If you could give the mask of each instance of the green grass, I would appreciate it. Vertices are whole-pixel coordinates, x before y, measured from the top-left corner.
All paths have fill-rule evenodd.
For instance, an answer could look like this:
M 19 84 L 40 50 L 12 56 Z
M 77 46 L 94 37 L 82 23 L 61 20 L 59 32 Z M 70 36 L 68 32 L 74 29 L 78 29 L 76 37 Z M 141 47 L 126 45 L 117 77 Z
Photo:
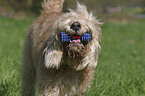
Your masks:
M 112 23 L 106 22 L 102 27 L 103 33 L 103 37 L 101 47 L 102 45 L 102 51 L 100 55 L 99 62 L 99 63 L 96 69 L 95 79 L 92 85 L 92 87 L 89 91 L 85 96 L 145 96 L 145 32 L 144 24 L 145 26 L 145 19 L 144 21 L 132 22 L 124 23 L 118 22 Z M 23 44 L 25 36 L 28 26 L 32 23 L 33 19 L 32 18 L 28 19 L 29 18 L 25 19 L 17 20 L 19 19 L 0 18 L 0 96 L 20 96 L 21 81 L 20 80 L 20 70 L 22 62 L 22 56 Z
M 19 95 L 20 87 L 20 67 L 22 63 L 22 54 L 23 44 L 25 36 L 25 34 L 27 30 L 28 26 L 32 21 L 33 20 L 17 20 L 5 18 L 0 18 L 0 96 L 21 96 Z
M 145 96 L 145 46 L 145 36 L 144 27 L 145 23 L 143 21 L 141 22 L 137 22 L 123 23 L 119 22 L 113 23 L 106 23 L 103 27 L 103 33 L 102 48 L 102 52 L 101 52 L 98 66 L 96 70 L 95 81 L 94 81 L 92 89 L 88 92 L 89 96 Z

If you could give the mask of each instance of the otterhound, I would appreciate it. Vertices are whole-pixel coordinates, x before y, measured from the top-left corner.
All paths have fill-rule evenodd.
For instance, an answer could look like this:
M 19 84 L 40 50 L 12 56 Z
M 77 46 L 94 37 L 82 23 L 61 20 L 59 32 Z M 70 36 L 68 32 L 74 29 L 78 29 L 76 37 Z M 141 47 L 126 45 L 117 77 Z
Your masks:
M 98 55 L 100 48 L 99 42 L 101 37 L 101 30 L 99 26 L 101 24 L 92 13 L 88 13 L 85 6 L 78 3 L 76 10 L 70 9 L 68 13 L 63 13 L 62 10 L 64 0 L 44 0 L 42 5 L 43 9 L 40 16 L 36 19 L 30 27 L 27 34 L 27 38 L 25 44 L 22 71 L 22 96 L 35 96 L 35 87 L 37 87 L 39 92 L 39 96 L 82 96 L 91 86 L 92 81 L 94 77 L 94 72 L 97 65 Z

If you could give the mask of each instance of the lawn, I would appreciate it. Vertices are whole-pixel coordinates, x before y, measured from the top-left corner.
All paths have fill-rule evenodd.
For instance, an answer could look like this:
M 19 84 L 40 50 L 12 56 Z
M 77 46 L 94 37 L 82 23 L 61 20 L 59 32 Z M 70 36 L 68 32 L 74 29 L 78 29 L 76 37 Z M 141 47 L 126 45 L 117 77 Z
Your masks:
M 103 32 L 102 43 L 101 42 L 102 49 L 99 60 L 99 63 L 96 69 L 95 79 L 93 82 L 92 87 L 85 96 L 145 96 L 145 26 L 145 20 L 139 20 L 141 21 L 123 22 L 120 21 L 116 22 L 105 22 L 105 23 L 102 27 Z M 0 96 L 20 96 L 21 81 L 20 80 L 20 70 L 22 62 L 22 52 L 24 43 L 25 36 L 28 26 L 32 23 L 33 19 L 34 18 L 18 19 L 0 18 Z

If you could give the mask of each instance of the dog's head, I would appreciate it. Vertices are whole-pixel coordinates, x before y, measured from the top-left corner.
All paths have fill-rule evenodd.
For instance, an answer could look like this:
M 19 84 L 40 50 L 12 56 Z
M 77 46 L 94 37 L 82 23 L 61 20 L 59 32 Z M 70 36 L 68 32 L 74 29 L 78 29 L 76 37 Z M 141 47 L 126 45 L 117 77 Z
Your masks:
M 51 37 L 55 40 L 52 40 L 60 47 L 58 48 L 57 46 L 57 53 L 58 51 L 62 54 L 59 54 L 57 57 L 55 53 L 55 56 L 59 59 L 58 57 L 62 57 L 56 62 L 58 63 L 62 62 L 62 58 L 66 58 L 73 61 L 78 60 L 78 58 L 81 59 L 79 63 L 81 63 L 74 67 L 76 67 L 76 69 L 80 70 L 90 65 L 90 66 L 95 67 L 97 64 L 98 55 L 98 51 L 100 47 L 99 42 L 101 39 L 101 30 L 99 26 L 101 24 L 92 13 L 88 13 L 88 12 L 85 6 L 78 3 L 77 5 L 77 9 L 75 10 L 70 10 L 70 12 L 66 13 L 65 13 L 57 19 L 53 25 L 51 34 L 52 33 L 55 34 Z M 46 54 L 45 59 L 48 59 L 48 55 L 47 56 Z M 96 64 L 91 64 L 94 63 Z M 65 57 L 64 55 L 65 53 Z M 48 63 L 47 61 L 46 63 Z M 58 65 L 57 66 L 58 68 Z

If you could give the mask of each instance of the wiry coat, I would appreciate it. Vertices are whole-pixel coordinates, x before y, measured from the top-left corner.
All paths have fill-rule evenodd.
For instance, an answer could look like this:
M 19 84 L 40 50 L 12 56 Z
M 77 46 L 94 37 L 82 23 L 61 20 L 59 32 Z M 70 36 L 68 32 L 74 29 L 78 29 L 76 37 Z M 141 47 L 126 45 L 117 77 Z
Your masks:
M 85 6 L 78 3 L 77 8 L 76 10 L 72 10 L 71 9 L 69 13 L 61 13 L 64 0 L 49 0 L 44 2 L 42 5 L 44 9 L 41 13 L 41 14 L 33 23 L 30 27 L 27 36 L 25 44 L 23 63 L 22 70 L 22 96 L 34 96 L 35 92 L 35 85 L 38 86 L 39 94 L 39 96 L 82 96 L 90 87 L 94 76 L 94 72 L 97 65 L 98 57 L 98 52 L 100 48 L 99 42 L 100 40 L 101 29 L 99 28 L 99 24 L 101 24 L 93 15 L 88 13 Z M 80 34 L 84 34 L 84 32 L 89 31 L 90 31 L 92 35 L 92 39 L 90 43 L 86 46 L 86 54 L 81 58 L 77 58 L 73 59 L 67 56 L 61 43 L 60 37 L 59 36 L 61 31 L 64 30 L 69 32 L 70 34 L 73 33 L 70 28 L 70 23 L 77 21 L 81 23 L 82 24 L 82 28 L 79 33 Z

